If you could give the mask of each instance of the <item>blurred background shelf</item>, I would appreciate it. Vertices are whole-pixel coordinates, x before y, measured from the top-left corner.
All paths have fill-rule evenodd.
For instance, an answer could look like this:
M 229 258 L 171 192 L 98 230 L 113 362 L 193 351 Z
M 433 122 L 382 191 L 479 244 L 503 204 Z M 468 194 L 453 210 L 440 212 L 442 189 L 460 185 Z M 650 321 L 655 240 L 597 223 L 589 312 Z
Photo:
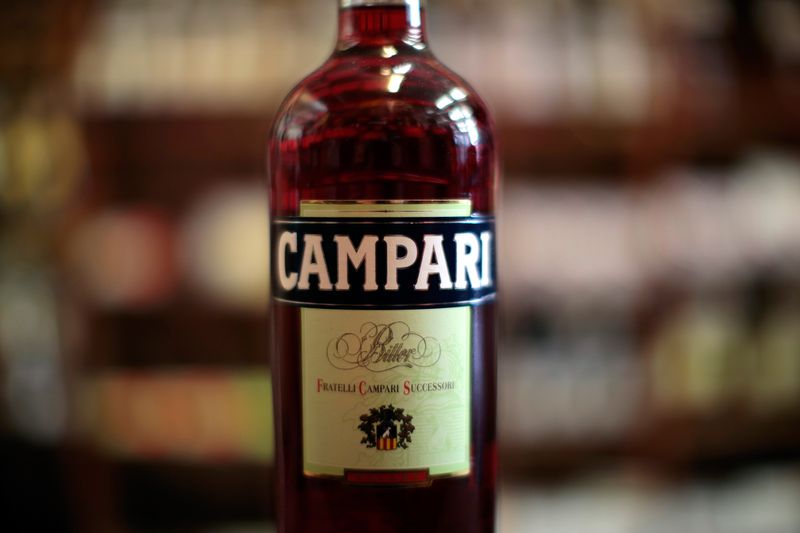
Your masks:
M 767 417 L 743 416 L 736 412 L 713 416 L 656 418 L 650 422 L 651 428 L 638 437 L 636 446 L 641 450 L 647 460 L 672 470 L 690 472 L 694 469 L 707 470 L 713 472 L 746 469 L 755 462 L 778 464 L 796 462 L 800 457 L 800 432 L 798 428 L 800 413 L 796 410 Z
M 796 533 L 800 528 L 800 152 L 800 7 L 793 0 L 540 0 L 429 0 L 431 45 L 441 59 L 473 83 L 495 112 L 505 180 L 499 197 L 502 300 L 499 406 L 502 531 L 593 533 Z M 334 38 L 335 1 L 329 0 L 109 0 L 7 2 L 0 18 L 0 230 L 0 465 L 17 494 L 4 515 L 27 521 L 32 531 L 268 531 L 274 510 L 269 364 L 267 226 L 264 177 L 266 136 L 280 99 L 327 55 Z
M 745 102 L 730 107 L 719 122 L 698 125 L 695 117 L 632 125 L 592 120 L 577 121 L 561 120 L 542 123 L 531 123 L 507 120 L 500 123 L 498 132 L 503 150 L 503 166 L 513 179 L 541 179 L 547 175 L 576 180 L 646 180 L 654 173 L 677 164 L 729 165 L 736 162 L 748 147 L 762 145 L 782 147 L 790 150 L 800 142 L 800 119 L 793 103 L 800 97 L 799 80 L 791 103 L 782 103 L 773 90 L 758 100 L 763 103 L 747 112 Z M 115 177 L 121 187 L 131 187 L 131 176 L 147 176 L 156 182 L 168 176 L 173 183 L 163 185 L 177 188 L 161 193 L 174 199 L 176 189 L 183 185 L 202 186 L 204 181 L 221 176 L 252 176 L 264 171 L 264 148 L 262 140 L 266 138 L 271 122 L 270 114 L 260 112 L 185 111 L 175 113 L 133 112 L 102 114 L 94 112 L 81 118 L 96 172 Z M 157 194 L 157 183 L 142 189 Z
M 86 353 L 86 364 L 93 366 L 114 365 L 122 368 L 200 366 L 227 366 L 234 357 L 241 366 L 267 367 L 268 355 L 268 339 L 262 330 L 266 315 L 262 313 L 225 309 L 201 302 L 194 304 L 172 304 L 160 309 L 95 311 L 88 319 L 90 335 L 87 342 L 91 347 Z
M 214 183 L 260 178 L 264 174 L 265 156 L 265 145 L 271 122 L 268 114 L 238 113 L 183 112 L 170 115 L 150 112 L 146 113 L 93 114 L 81 118 L 94 174 L 104 177 L 101 185 L 110 202 L 146 202 L 179 212 L 194 199 L 197 192 Z

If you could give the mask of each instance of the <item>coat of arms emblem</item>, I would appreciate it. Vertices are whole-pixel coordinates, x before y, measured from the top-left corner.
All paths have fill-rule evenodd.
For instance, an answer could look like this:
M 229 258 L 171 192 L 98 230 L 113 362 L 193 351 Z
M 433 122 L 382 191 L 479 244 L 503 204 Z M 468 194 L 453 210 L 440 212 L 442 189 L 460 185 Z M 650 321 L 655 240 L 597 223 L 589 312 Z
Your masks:
M 405 414 L 404 409 L 396 408 L 391 404 L 381 406 L 377 408 L 371 408 L 367 414 L 361 415 L 358 428 L 365 434 L 360 443 L 369 448 L 375 448 L 382 451 L 390 451 L 399 448 L 406 449 L 412 441 L 411 435 L 416 427 L 411 423 L 413 416 Z

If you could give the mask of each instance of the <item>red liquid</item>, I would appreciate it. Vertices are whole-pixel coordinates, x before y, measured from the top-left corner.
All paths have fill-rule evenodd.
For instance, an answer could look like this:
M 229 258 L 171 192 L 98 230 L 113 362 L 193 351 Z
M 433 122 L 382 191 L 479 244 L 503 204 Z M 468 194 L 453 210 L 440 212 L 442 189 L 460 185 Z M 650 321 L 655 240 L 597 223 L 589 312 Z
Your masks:
M 496 169 L 492 126 L 484 105 L 464 81 L 439 63 L 424 44 L 424 31 L 409 24 L 410 8 L 403 6 L 371 6 L 340 10 L 340 41 L 331 59 L 293 90 L 279 111 L 269 149 L 271 216 L 298 216 L 301 200 L 418 199 L 471 199 L 474 214 L 493 214 L 496 183 Z M 496 467 L 495 424 L 496 396 L 495 307 L 493 303 L 473 307 L 471 439 L 472 467 L 470 476 L 436 480 L 428 487 L 368 487 L 303 476 L 302 447 L 299 308 L 273 302 L 272 313 L 274 395 L 276 420 L 279 531 L 284 533 L 417 532 L 493 532 Z

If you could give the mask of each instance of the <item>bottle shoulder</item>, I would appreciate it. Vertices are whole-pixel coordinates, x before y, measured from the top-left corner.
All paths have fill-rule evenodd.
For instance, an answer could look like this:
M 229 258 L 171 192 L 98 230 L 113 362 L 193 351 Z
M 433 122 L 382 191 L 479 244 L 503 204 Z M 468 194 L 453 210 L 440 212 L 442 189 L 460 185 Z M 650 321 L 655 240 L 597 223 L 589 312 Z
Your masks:
M 486 105 L 477 93 L 466 81 L 429 54 L 399 54 L 389 57 L 393 50 L 364 54 L 336 54 L 304 79 L 288 94 L 275 117 L 274 138 L 285 139 L 332 128 L 355 127 L 361 130 L 368 130 L 394 124 L 412 128 L 446 128 L 455 132 L 470 130 L 483 142 L 491 142 L 492 125 Z

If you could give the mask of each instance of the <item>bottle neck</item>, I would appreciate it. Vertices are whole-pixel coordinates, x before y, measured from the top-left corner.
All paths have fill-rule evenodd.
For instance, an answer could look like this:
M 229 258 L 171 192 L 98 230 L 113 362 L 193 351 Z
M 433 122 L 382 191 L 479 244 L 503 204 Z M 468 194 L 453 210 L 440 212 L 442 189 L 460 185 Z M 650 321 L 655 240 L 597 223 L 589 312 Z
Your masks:
M 423 6 L 424 0 L 339 0 L 339 21 L 337 49 L 341 51 L 360 46 L 384 46 L 404 43 L 418 49 L 424 49 L 427 45 L 426 41 L 425 22 Z

